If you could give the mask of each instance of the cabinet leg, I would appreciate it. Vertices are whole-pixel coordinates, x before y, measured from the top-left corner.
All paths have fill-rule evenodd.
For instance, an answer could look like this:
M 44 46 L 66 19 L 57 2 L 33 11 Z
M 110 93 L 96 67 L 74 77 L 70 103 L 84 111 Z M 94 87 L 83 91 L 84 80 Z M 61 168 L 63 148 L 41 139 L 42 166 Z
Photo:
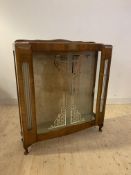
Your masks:
M 103 124 L 99 125 L 99 132 L 103 132 L 102 131 Z
M 24 156 L 25 155 L 27 155 L 29 153 L 28 148 L 25 148 Z

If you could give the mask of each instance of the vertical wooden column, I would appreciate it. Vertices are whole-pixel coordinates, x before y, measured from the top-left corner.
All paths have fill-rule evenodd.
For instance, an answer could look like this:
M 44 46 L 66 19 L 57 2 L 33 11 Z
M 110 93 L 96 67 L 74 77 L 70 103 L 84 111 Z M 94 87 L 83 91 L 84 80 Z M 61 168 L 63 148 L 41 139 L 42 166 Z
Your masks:
M 35 97 L 33 72 L 32 53 L 31 46 L 28 42 L 24 42 L 22 43 L 16 43 L 15 46 L 15 52 L 16 56 L 15 63 L 17 78 L 17 83 L 18 97 L 19 109 L 20 113 L 21 127 L 23 131 L 22 133 L 23 135 L 23 144 L 25 149 L 27 150 L 27 149 L 32 143 L 36 142 L 37 138 L 36 118 L 35 105 Z
M 99 125 L 100 129 L 103 125 L 104 117 L 105 113 L 105 109 L 107 94 L 108 85 L 110 69 L 111 59 L 112 50 L 112 46 L 108 45 L 106 45 L 102 47 L 101 54 L 100 70 L 99 74 L 98 89 L 97 97 L 96 110 L 96 125 Z M 104 81 L 104 76 L 106 76 L 106 78 Z M 106 73 L 105 71 L 106 68 Z

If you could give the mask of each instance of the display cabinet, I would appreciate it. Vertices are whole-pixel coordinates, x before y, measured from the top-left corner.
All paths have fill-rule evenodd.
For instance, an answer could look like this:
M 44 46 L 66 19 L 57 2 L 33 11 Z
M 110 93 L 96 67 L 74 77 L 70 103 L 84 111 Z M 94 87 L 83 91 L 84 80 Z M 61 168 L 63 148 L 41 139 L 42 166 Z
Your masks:
M 14 44 L 15 45 L 14 52 L 15 67 L 17 87 L 21 133 L 26 155 L 28 152 L 28 147 L 34 143 L 40 141 L 69 134 L 93 126 L 99 126 L 99 131 L 101 131 L 103 125 L 104 119 L 106 99 L 110 68 L 111 60 L 112 46 L 90 42 L 73 41 L 63 40 L 16 40 Z

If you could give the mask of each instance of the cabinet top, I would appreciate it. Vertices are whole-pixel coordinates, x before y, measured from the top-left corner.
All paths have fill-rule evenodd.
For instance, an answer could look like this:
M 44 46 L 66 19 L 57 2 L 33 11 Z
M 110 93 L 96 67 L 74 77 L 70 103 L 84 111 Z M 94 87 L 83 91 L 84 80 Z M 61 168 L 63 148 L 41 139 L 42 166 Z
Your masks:
M 101 51 L 105 48 L 109 48 L 112 49 L 112 45 L 107 45 L 99 43 L 83 41 L 73 41 L 62 39 L 46 40 L 28 40 L 20 39 L 22 40 L 17 40 L 14 42 L 15 48 L 23 48 L 30 47 L 32 51 L 36 52 L 39 51 L 66 51 L 87 51 L 85 50 L 92 51 Z

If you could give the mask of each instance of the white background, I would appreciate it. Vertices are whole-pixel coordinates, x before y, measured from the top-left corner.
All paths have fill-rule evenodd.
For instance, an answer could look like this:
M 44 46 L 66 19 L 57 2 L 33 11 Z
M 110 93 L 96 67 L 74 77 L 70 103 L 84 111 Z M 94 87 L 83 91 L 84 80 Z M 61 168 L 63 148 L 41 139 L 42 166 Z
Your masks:
M 0 0 L 0 100 L 5 100 L 16 99 L 16 89 L 13 58 L 12 49 L 12 43 L 17 39 L 56 39 L 60 38 L 72 40 L 94 41 L 113 45 L 113 53 L 108 95 L 108 102 L 115 103 L 126 103 L 131 102 L 131 0 L 36 0 Z

